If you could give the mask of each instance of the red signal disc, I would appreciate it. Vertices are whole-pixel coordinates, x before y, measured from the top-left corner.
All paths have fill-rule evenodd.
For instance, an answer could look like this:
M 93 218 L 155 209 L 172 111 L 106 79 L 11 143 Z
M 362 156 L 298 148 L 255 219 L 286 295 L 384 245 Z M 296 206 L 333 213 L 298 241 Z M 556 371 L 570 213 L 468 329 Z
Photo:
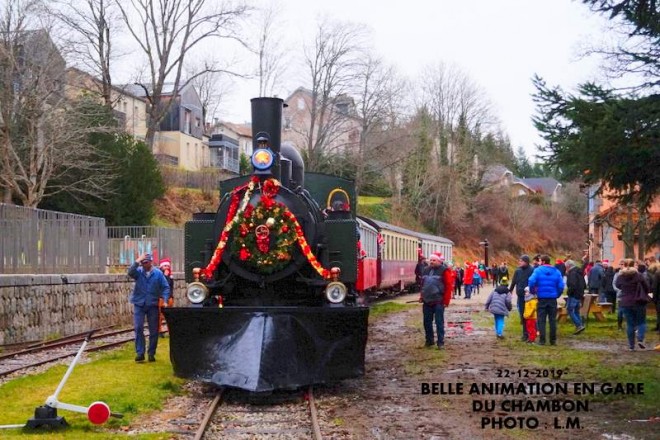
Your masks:
M 106 403 L 98 401 L 91 404 L 88 409 L 87 414 L 89 421 L 96 425 L 102 424 L 106 422 L 110 416 L 110 408 Z

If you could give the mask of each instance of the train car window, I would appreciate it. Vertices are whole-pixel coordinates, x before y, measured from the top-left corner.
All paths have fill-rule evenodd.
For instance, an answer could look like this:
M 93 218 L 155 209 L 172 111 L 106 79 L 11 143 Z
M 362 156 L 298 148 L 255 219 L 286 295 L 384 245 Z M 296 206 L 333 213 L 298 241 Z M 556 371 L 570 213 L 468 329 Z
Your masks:
M 398 242 L 398 237 L 393 237 L 393 240 L 395 244 L 392 249 L 392 254 L 391 256 L 393 260 L 396 260 L 397 258 L 397 250 L 399 245 Z
M 392 256 L 394 260 L 398 260 L 399 259 L 400 247 L 400 241 L 399 237 L 395 237 L 396 243 L 396 245 L 393 250 L 392 248 L 393 254 Z

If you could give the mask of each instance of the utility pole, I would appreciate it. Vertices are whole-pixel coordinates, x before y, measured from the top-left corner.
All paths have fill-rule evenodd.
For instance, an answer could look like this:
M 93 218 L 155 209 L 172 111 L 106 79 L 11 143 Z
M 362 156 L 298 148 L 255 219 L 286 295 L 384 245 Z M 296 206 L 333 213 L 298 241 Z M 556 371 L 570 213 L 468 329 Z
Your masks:
M 480 245 L 484 246 L 484 265 L 487 267 L 489 267 L 488 257 L 488 253 L 489 243 L 487 239 L 482 240 L 484 241 L 479 242 Z

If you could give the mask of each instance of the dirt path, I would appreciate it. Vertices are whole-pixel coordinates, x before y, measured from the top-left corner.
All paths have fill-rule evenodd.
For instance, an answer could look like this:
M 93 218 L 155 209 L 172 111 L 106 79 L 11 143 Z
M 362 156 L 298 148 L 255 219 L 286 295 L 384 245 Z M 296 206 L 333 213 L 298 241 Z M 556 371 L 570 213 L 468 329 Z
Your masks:
M 482 325 L 454 324 L 459 321 L 466 321 L 482 309 L 486 296 L 483 292 L 471 301 L 455 300 L 446 312 L 446 321 L 450 323 L 447 334 L 445 350 L 423 347 L 424 338 L 421 326 L 421 311 L 418 306 L 410 310 L 381 317 L 371 327 L 366 361 L 367 373 L 364 378 L 345 382 L 334 387 L 322 389 L 325 432 L 333 432 L 332 439 L 508 439 L 512 438 L 539 439 L 603 438 L 614 439 L 649 438 L 654 437 L 603 436 L 601 431 L 611 417 L 611 407 L 589 401 L 589 413 L 541 411 L 537 412 L 501 411 L 502 399 L 518 399 L 523 404 L 544 405 L 547 400 L 572 400 L 571 392 L 567 395 L 502 397 L 489 395 L 478 397 L 468 395 L 470 384 L 538 382 L 563 383 L 547 379 L 498 378 L 498 369 L 518 370 L 525 367 L 518 364 L 503 341 L 497 341 L 490 327 L 490 319 L 477 319 Z M 463 394 L 422 394 L 423 383 L 463 384 Z M 482 427 L 482 415 L 515 423 L 515 429 Z M 496 400 L 497 411 L 490 413 L 473 412 L 473 400 Z M 565 428 L 567 417 L 579 416 L 580 428 L 569 425 L 569 429 L 559 429 L 556 425 Z M 411 296 L 398 299 L 401 303 L 416 297 Z M 533 419 L 539 424 L 532 430 Z M 521 337 L 517 334 L 508 337 Z M 526 427 L 519 429 L 521 423 Z
M 338 440 L 426 440 L 449 439 L 467 440 L 482 439 L 494 440 L 505 439 L 589 439 L 626 440 L 657 439 L 658 423 L 628 423 L 620 414 L 634 406 L 629 400 L 607 404 L 590 401 L 587 413 L 512 410 L 504 411 L 501 407 L 503 399 L 517 399 L 523 404 L 540 405 L 552 400 L 575 401 L 573 393 L 544 396 L 469 396 L 469 387 L 473 384 L 568 383 L 580 380 L 574 376 L 560 380 L 530 378 L 498 377 L 498 370 L 517 370 L 526 368 L 519 360 L 526 345 L 510 340 L 520 337 L 518 333 L 506 335 L 508 340 L 498 341 L 494 336 L 491 316 L 482 310 L 487 295 L 483 292 L 471 300 L 455 300 L 446 312 L 447 329 L 445 350 L 423 347 L 424 337 L 421 322 L 421 307 L 413 304 L 410 309 L 378 317 L 370 326 L 366 357 L 366 373 L 364 377 L 325 387 L 317 387 L 315 391 L 324 438 Z M 200 408 L 205 388 L 192 382 L 188 394 L 170 399 L 162 410 L 143 418 L 130 429 L 129 433 L 170 431 L 172 438 L 190 438 L 179 434 L 195 427 L 188 420 L 201 417 Z M 590 348 L 589 342 L 561 336 L 557 350 L 582 344 L 580 348 L 597 351 L 609 350 L 607 363 L 625 366 L 626 358 L 621 356 L 621 341 L 599 342 Z M 521 416 L 527 424 L 531 419 L 538 420 L 537 428 L 493 428 L 491 424 L 482 428 L 483 416 L 507 419 L 517 427 Z M 463 394 L 422 394 L 423 383 L 443 384 L 446 392 L 449 385 L 463 384 Z M 473 411 L 473 400 L 489 400 L 494 399 L 496 410 L 490 413 Z M 559 425 L 565 426 L 568 417 L 579 416 L 580 428 L 557 429 L 553 418 L 558 417 Z M 400 303 L 416 299 L 416 294 L 397 298 Z M 552 355 L 548 354 L 548 368 L 553 368 Z M 654 352 L 639 355 L 658 356 Z

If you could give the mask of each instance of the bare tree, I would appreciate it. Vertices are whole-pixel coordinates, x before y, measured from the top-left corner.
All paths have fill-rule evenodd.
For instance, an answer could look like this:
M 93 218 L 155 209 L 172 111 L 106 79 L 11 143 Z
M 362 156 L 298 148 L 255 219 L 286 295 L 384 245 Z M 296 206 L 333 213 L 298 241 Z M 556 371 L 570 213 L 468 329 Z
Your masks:
M 0 125 L 0 185 L 5 188 L 5 201 L 18 200 L 23 206 L 36 207 L 43 197 L 63 191 L 101 197 L 108 191 L 107 186 L 112 176 L 102 160 L 103 154 L 87 143 L 88 135 L 102 129 L 89 127 L 80 123 L 84 118 L 68 102 L 65 95 L 65 61 L 49 35 L 49 24 L 46 19 L 42 2 L 38 0 L 31 1 L 9 0 L 4 10 L 0 12 Z
M 52 0 L 54 7 L 50 12 L 63 23 L 66 31 L 62 37 L 66 43 L 73 62 L 82 65 L 84 69 L 100 79 L 99 87 L 99 91 L 106 106 L 111 109 L 113 105 L 111 70 L 111 62 L 115 59 L 113 49 L 112 40 L 119 29 L 121 20 L 113 0 L 78 0 L 74 2 L 70 0 Z
M 305 64 L 311 85 L 311 100 L 307 105 L 309 125 L 296 128 L 304 139 L 308 169 L 317 171 L 325 154 L 329 154 L 347 148 L 342 138 L 356 129 L 356 122 L 351 120 L 352 100 L 347 95 L 355 83 L 357 62 L 363 51 L 363 42 L 364 32 L 360 26 L 348 23 L 325 20 L 319 23 L 313 45 L 304 49 Z
M 483 134 L 489 129 L 496 127 L 496 120 L 490 109 L 490 104 L 483 91 L 468 76 L 455 66 L 439 63 L 425 68 L 419 78 L 421 96 L 417 105 L 419 109 L 426 109 L 430 115 L 434 148 L 432 158 L 439 180 L 434 190 L 442 194 L 428 194 L 427 197 L 435 202 L 424 214 L 430 218 L 429 224 L 440 226 L 459 219 L 470 211 L 470 205 L 466 200 L 471 200 L 479 186 L 480 176 L 480 164 L 483 158 L 479 156 L 481 145 L 489 143 L 484 141 Z
M 145 142 L 153 148 L 154 138 L 160 123 L 171 107 L 173 100 L 163 99 L 162 95 L 166 81 L 171 82 L 174 94 L 199 76 L 207 72 L 224 72 L 230 74 L 236 73 L 217 66 L 214 61 L 210 61 L 192 77 L 182 79 L 186 59 L 196 47 L 212 39 L 227 39 L 238 40 L 237 25 L 248 9 L 244 4 L 218 3 L 207 0 L 163 0 L 156 2 L 149 0 L 115 0 L 120 10 L 128 30 L 147 59 L 148 67 L 148 80 L 137 83 L 144 90 L 148 104 L 148 118 Z
M 527 229 L 531 223 L 534 213 L 530 206 L 530 202 L 524 197 L 513 196 L 502 191 L 502 193 L 495 196 L 498 197 L 503 197 L 506 202 L 505 207 L 506 212 L 513 234 L 517 236 L 522 231 Z
M 368 165 L 378 171 L 400 161 L 406 152 L 401 146 L 407 143 L 402 141 L 408 137 L 408 132 L 401 129 L 400 113 L 406 85 L 404 81 L 393 66 L 386 66 L 382 60 L 370 54 L 363 60 L 358 62 L 356 74 L 357 97 L 356 108 L 356 116 L 360 124 L 359 142 L 354 155 L 356 170 L 355 181 L 357 193 L 362 186 L 364 174 Z
M 216 117 L 219 107 L 223 100 L 230 92 L 231 85 L 227 76 L 219 72 L 206 72 L 200 75 L 196 75 L 198 70 L 192 70 L 188 72 L 188 77 L 193 78 L 192 83 L 199 96 L 202 106 L 203 119 L 205 123 L 212 122 Z
M 280 11 L 280 5 L 277 3 L 271 3 L 265 8 L 260 10 L 257 15 L 257 22 L 255 27 L 259 30 L 256 43 L 251 44 L 254 46 L 251 50 L 258 56 L 258 65 L 256 75 L 259 81 L 259 96 L 272 96 L 275 90 L 280 84 L 280 82 L 286 71 L 287 61 L 286 53 L 282 46 L 282 32 L 284 27 L 279 19 Z
M 495 122 L 490 109 L 490 104 L 481 88 L 476 85 L 470 78 L 457 67 L 439 63 L 425 68 L 419 80 L 421 86 L 422 100 L 418 105 L 428 108 L 434 121 L 435 127 L 435 134 L 439 142 L 438 159 L 442 164 L 452 164 L 459 160 L 458 156 L 462 153 L 464 161 L 470 162 L 473 158 L 473 151 L 465 145 L 457 145 L 461 140 L 459 126 L 470 132 L 483 130 Z

